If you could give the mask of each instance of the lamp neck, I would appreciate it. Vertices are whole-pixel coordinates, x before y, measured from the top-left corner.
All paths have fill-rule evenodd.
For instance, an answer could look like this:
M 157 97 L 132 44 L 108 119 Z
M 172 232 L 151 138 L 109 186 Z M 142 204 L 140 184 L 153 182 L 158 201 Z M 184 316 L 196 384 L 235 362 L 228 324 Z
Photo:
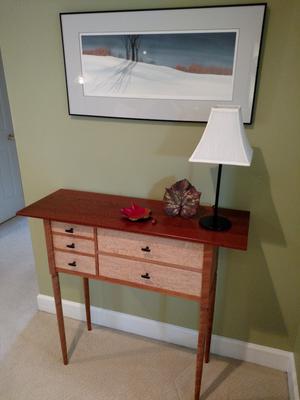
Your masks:
M 218 207 L 219 197 L 220 185 L 222 169 L 222 164 L 219 164 L 218 171 L 215 202 L 213 215 L 205 216 L 201 218 L 199 222 L 201 226 L 205 229 L 207 229 L 213 231 L 217 231 L 219 232 L 227 230 L 232 226 L 231 222 L 226 218 L 222 216 L 218 216 Z
M 214 209 L 214 219 L 216 219 L 218 215 L 218 209 L 219 197 L 220 185 L 222 170 L 222 164 L 219 164 L 218 171 L 217 183 L 216 192 L 215 202 Z

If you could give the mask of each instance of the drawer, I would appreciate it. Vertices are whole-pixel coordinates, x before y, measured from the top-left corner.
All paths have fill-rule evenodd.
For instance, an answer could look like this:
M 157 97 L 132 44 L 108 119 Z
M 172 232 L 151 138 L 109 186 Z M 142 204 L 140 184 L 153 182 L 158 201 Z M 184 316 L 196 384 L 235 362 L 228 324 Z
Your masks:
M 99 228 L 97 232 L 99 251 L 114 254 L 138 258 L 182 266 L 190 267 L 201 270 L 203 261 L 203 254 L 204 248 L 203 244 L 185 241 L 146 235 L 125 232 Z
M 64 252 L 56 251 L 54 252 L 56 268 L 73 271 L 86 273 L 95 275 L 96 273 L 95 258 L 90 256 L 85 256 Z M 74 264 L 73 266 L 68 264 Z
M 53 234 L 53 244 L 55 249 L 59 249 L 66 250 L 74 252 L 78 252 L 90 254 L 95 255 L 95 244 L 94 240 L 91 240 L 74 237 L 65 236 Z
M 94 228 L 92 227 L 74 224 L 65 223 L 61 222 L 53 221 L 51 223 L 52 232 L 59 233 L 68 234 L 71 236 L 75 235 L 84 237 L 93 238 L 94 238 Z
M 177 269 L 172 267 L 162 266 L 141 261 L 130 260 L 102 254 L 103 255 L 99 255 L 99 274 L 103 276 L 121 280 L 137 284 L 137 286 L 143 285 L 144 286 L 169 290 L 175 292 L 189 295 L 200 296 L 201 289 L 202 273 Z M 142 275 L 146 276 L 143 279 Z

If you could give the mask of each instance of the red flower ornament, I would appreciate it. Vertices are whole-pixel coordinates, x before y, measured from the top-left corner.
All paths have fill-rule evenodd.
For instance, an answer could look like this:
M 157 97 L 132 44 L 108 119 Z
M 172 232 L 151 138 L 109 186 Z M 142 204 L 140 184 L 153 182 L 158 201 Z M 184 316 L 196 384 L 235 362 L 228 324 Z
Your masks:
M 136 221 L 144 219 L 148 219 L 150 217 L 151 211 L 149 208 L 145 208 L 138 205 L 134 203 L 133 202 L 131 207 L 123 208 L 120 210 L 123 217 L 124 217 L 132 221 Z

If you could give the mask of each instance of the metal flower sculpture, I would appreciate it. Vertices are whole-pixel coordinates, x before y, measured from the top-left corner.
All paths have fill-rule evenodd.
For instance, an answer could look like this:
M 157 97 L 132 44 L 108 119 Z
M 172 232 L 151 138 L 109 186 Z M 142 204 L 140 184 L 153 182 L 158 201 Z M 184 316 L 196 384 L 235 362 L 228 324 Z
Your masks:
M 179 215 L 185 218 L 193 217 L 197 212 L 201 193 L 196 190 L 186 178 L 182 180 L 178 181 L 169 188 L 166 188 L 164 199 L 164 210 L 168 216 L 175 216 Z

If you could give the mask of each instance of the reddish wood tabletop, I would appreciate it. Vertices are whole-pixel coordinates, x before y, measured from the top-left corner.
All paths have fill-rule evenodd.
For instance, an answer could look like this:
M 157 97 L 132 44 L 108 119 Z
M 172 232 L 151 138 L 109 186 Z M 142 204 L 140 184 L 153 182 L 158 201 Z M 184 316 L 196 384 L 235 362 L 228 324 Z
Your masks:
M 91 226 L 165 237 L 209 244 L 214 246 L 245 250 L 247 249 L 247 245 L 250 211 L 244 211 L 225 209 L 220 209 L 220 215 L 226 216 L 232 223 L 232 227 L 226 232 L 214 232 L 203 229 L 198 222 L 200 216 L 213 214 L 213 207 L 201 206 L 197 215 L 189 219 L 168 216 L 163 212 L 163 201 L 96 193 L 64 189 L 61 189 L 18 211 L 17 215 Z M 131 206 L 132 202 L 151 209 L 153 218 L 157 221 L 154 225 L 151 220 L 133 222 L 123 218 L 120 211 L 121 208 Z

